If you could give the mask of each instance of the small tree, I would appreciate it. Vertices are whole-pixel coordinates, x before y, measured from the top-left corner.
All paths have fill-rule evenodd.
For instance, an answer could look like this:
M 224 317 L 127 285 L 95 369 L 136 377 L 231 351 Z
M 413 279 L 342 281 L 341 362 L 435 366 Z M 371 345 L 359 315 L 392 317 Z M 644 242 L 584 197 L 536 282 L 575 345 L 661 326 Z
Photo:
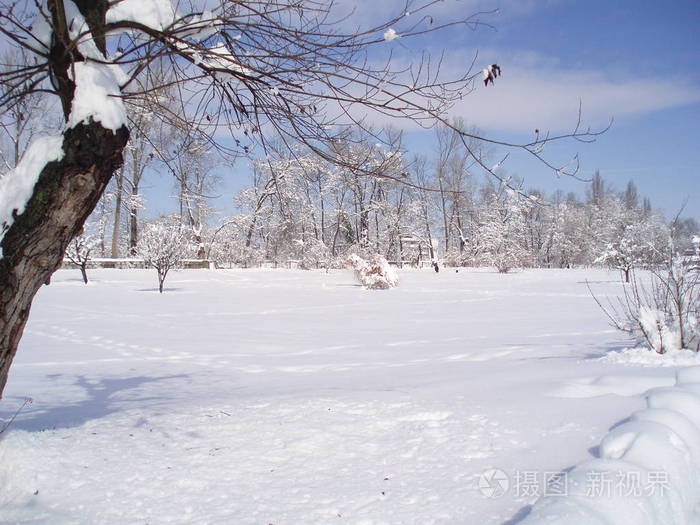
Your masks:
M 142 234 L 138 246 L 138 254 L 143 258 L 146 265 L 155 268 L 158 274 L 159 292 L 162 293 L 165 279 L 169 271 L 180 266 L 188 251 L 188 242 L 179 223 L 171 220 L 161 220 L 147 225 Z
M 664 261 L 668 243 L 668 231 L 660 219 L 652 215 L 646 217 L 635 211 L 627 214 L 627 216 L 614 235 L 612 241 L 608 243 L 602 253 L 595 262 L 604 264 L 611 268 L 620 270 L 626 283 L 630 282 L 631 273 L 634 268 L 643 267 L 650 267 Z
M 73 238 L 66 251 L 65 256 L 70 262 L 78 266 L 81 272 L 84 283 L 88 285 L 87 266 L 89 261 L 91 260 L 93 251 L 97 247 L 99 240 L 94 236 L 85 234 L 81 234 Z

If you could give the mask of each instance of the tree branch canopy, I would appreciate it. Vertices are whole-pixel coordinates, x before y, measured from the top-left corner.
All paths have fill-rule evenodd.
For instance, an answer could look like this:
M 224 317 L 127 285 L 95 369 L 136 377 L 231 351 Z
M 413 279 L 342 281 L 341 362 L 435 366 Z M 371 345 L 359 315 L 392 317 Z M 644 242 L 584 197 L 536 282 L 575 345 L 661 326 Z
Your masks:
M 255 144 L 264 146 L 274 135 L 291 146 L 300 141 L 325 159 L 343 163 L 331 146 L 341 139 L 347 140 L 349 129 L 368 129 L 367 115 L 407 120 L 427 129 L 438 123 L 453 127 L 449 112 L 454 103 L 471 93 L 481 81 L 481 70 L 475 67 L 476 59 L 455 77 L 442 74 L 442 57 L 431 58 L 427 52 L 413 53 L 412 63 L 392 49 L 399 36 L 402 47 L 433 32 L 487 26 L 494 13 L 478 13 L 433 25 L 430 13 L 440 0 L 409 1 L 397 11 L 396 16 L 374 27 L 353 28 L 331 1 L 267 0 L 207 3 L 210 10 L 202 11 L 201 2 L 177 2 L 177 9 L 168 2 L 150 0 L 50 1 L 44 6 L 21 8 L 19 2 L 1 1 L 0 32 L 36 54 L 36 66 L 17 77 L 0 77 L 0 81 L 18 84 L 17 91 L 48 90 L 60 97 L 67 120 L 73 85 L 70 66 L 84 60 L 117 66 L 125 73 L 120 79 L 120 94 L 128 105 L 146 97 L 157 104 L 159 91 L 170 87 L 179 97 L 178 111 L 164 110 L 161 119 L 192 127 L 223 154 L 249 153 Z M 591 141 L 599 133 L 581 129 L 579 121 L 571 133 L 557 136 L 540 135 L 527 144 L 516 144 L 458 129 L 467 147 L 473 139 L 529 153 L 558 175 L 576 175 L 577 162 L 557 166 L 542 155 L 546 142 L 568 138 Z M 0 97 L 0 108 L 13 104 L 18 92 Z M 155 67 L 168 70 L 168 75 L 153 81 Z M 497 176 L 485 160 L 475 156 L 482 169 Z M 51 87 L 34 79 L 51 78 Z

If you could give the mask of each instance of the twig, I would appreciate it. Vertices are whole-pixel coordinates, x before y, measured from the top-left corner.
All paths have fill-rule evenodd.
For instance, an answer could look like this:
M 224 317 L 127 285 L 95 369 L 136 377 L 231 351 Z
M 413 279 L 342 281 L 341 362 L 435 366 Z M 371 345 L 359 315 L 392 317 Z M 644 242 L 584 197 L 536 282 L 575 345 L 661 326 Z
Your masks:
M 7 423 L 4 424 L 0 430 L 0 434 L 1 434 L 12 424 L 15 419 L 24 408 L 27 405 L 33 403 L 33 399 L 31 398 L 25 398 L 24 402 L 23 403 L 16 411 Z

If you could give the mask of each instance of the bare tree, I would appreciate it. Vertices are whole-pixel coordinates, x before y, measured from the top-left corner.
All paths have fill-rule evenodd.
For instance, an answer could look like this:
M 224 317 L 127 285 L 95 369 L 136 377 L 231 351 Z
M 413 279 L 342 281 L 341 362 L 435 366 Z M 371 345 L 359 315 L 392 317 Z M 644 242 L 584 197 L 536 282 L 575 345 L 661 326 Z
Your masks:
M 289 144 L 300 141 L 326 159 L 343 163 L 330 146 L 347 123 L 363 124 L 352 116 L 372 111 L 387 116 L 408 119 L 427 127 L 444 120 L 451 104 L 472 90 L 480 72 L 469 69 L 455 79 L 440 75 L 439 60 L 432 65 L 425 54 L 411 67 L 394 67 L 391 57 L 376 66 L 369 53 L 375 48 L 392 45 L 383 35 L 391 29 L 407 45 L 412 37 L 458 25 L 474 28 L 484 24 L 483 13 L 437 25 L 428 25 L 429 9 L 440 1 L 408 2 L 412 16 L 407 18 L 403 7 L 392 20 L 365 30 L 343 32 L 330 5 L 316 0 L 268 0 L 222 1 L 211 10 L 202 13 L 199 2 L 177 2 L 178 9 L 163 0 L 38 1 L 0 0 L 0 33 L 4 45 L 10 43 L 32 53 L 33 61 L 13 64 L 0 73 L 0 110 L 12 111 L 29 93 L 48 93 L 57 97 L 66 125 L 61 136 L 42 142 L 43 153 L 33 150 L 32 162 L 6 176 L 34 180 L 1 210 L 0 309 L 0 393 L 3 389 L 36 292 L 60 265 L 68 243 L 78 233 L 123 160 L 122 153 L 130 137 L 125 107 L 155 93 L 136 80 L 161 67 L 173 72 L 169 84 L 178 95 L 177 112 L 162 104 L 159 118 L 191 124 L 222 154 L 245 152 L 273 133 Z M 480 137 L 493 143 L 523 150 L 561 174 L 576 171 L 552 164 L 541 155 L 544 143 L 566 137 L 589 141 L 595 134 L 577 127 L 567 135 L 538 137 L 522 145 Z M 215 139 L 229 129 L 233 147 Z M 462 130 L 459 135 L 466 142 L 473 135 Z M 476 155 L 476 162 L 491 173 L 490 168 Z
M 205 226 L 207 217 L 214 211 L 208 202 L 216 196 L 211 193 L 219 181 L 214 172 L 214 159 L 209 145 L 190 133 L 186 130 L 176 134 L 178 140 L 169 143 L 176 153 L 174 159 L 167 164 L 176 180 L 178 188 L 179 212 L 182 223 L 191 229 L 197 248 L 196 258 L 204 259 L 206 252 L 203 241 L 203 230 Z
M 32 92 L 25 86 L 20 90 L 21 94 L 17 99 L 16 103 L 0 114 L 0 175 L 9 171 L 18 165 L 25 151 L 35 136 L 50 127 L 46 121 L 46 96 L 42 93 Z M 0 59 L 0 70 L 10 72 L 18 64 L 29 64 L 29 54 L 27 50 L 21 49 L 6 52 Z M 6 95 L 14 87 L 10 84 L 0 82 L 0 98 Z
M 76 265 L 80 269 L 83 280 L 85 284 L 88 284 L 87 268 L 88 264 L 92 257 L 95 248 L 98 242 L 96 238 L 91 235 L 83 233 L 73 238 L 70 243 L 66 251 L 65 257 L 72 263 Z

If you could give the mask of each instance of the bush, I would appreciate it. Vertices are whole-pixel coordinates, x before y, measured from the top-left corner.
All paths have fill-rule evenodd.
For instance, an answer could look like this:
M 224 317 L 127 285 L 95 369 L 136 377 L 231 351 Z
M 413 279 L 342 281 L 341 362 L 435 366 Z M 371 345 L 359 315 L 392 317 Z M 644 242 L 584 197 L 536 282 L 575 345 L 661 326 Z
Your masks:
M 393 288 L 398 285 L 398 276 L 395 270 L 382 255 L 377 254 L 373 254 L 365 259 L 356 254 L 350 254 L 346 260 L 346 265 L 354 271 L 355 276 L 358 281 L 364 288 L 376 290 Z
M 682 257 L 670 258 L 661 268 L 652 270 L 648 282 L 641 282 L 635 274 L 629 284 L 623 286 L 623 297 L 616 302 L 604 307 L 596 297 L 597 303 L 611 320 L 613 326 L 634 336 L 642 344 L 660 354 L 676 349 L 686 349 L 698 352 L 700 348 L 700 271 L 684 263 Z

